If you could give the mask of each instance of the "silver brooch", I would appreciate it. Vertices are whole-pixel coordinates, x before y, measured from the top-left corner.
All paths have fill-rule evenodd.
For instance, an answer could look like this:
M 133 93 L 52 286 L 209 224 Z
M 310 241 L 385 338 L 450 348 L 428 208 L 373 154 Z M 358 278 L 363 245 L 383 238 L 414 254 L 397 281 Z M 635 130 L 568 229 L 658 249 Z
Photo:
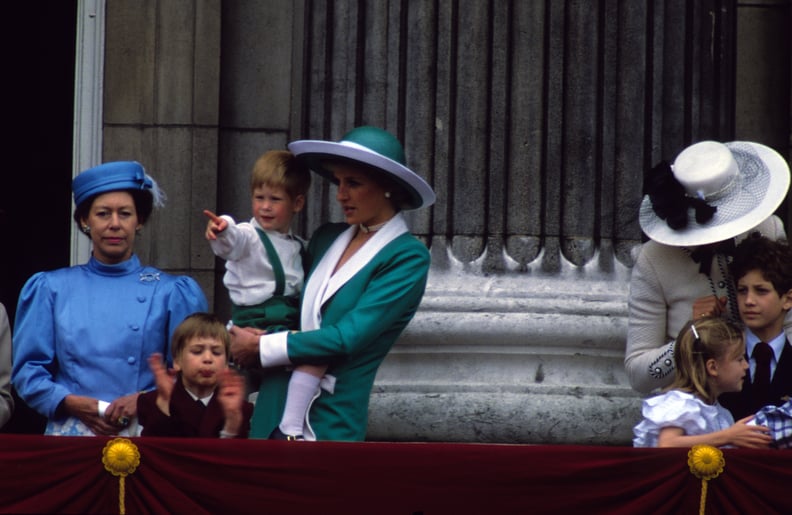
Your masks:
M 141 273 L 140 276 L 140 281 L 143 282 L 159 281 L 160 279 L 160 274 L 157 272 L 150 272 L 148 273 Z

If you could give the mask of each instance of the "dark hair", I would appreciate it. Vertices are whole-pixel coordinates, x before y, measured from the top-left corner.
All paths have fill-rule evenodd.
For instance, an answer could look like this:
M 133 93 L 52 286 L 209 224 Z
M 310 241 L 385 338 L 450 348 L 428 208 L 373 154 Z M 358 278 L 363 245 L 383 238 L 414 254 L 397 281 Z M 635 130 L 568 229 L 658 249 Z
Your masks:
M 130 194 L 135 205 L 138 221 L 141 225 L 145 225 L 153 210 L 153 196 L 150 190 L 132 189 L 123 189 L 118 191 Z M 106 193 L 112 193 L 113 191 L 98 193 L 87 198 L 80 203 L 75 209 L 73 216 L 74 221 L 79 226 L 84 218 L 87 218 L 90 210 L 97 197 Z
M 674 349 L 674 362 L 676 370 L 675 379 L 665 390 L 680 390 L 695 394 L 707 402 L 712 403 L 717 399 L 709 384 L 706 363 L 709 359 L 719 359 L 726 356 L 731 350 L 735 355 L 744 354 L 744 339 L 742 330 L 736 325 L 720 317 L 703 317 L 686 323 L 680 332 L 675 342 Z
M 732 276 L 736 282 L 753 270 L 758 270 L 766 281 L 771 282 L 780 296 L 792 289 L 792 249 L 785 240 L 774 241 L 757 233 L 753 233 L 741 242 L 735 249 L 732 263 L 729 265 Z
M 407 190 L 401 183 L 379 168 L 351 159 L 347 159 L 339 157 L 324 158 L 320 163 L 327 171 L 329 179 L 333 177 L 328 168 L 334 165 L 347 166 L 352 167 L 366 174 L 384 190 L 390 193 L 389 199 L 394 208 L 397 212 L 401 211 L 404 207 L 410 203 L 410 196 Z
M 224 323 L 214 314 L 202 312 L 196 312 L 185 318 L 177 327 L 174 331 L 171 342 L 171 354 L 174 359 L 181 354 L 190 339 L 198 337 L 203 337 L 215 339 L 222 341 L 224 345 L 227 359 L 230 354 L 230 337 Z

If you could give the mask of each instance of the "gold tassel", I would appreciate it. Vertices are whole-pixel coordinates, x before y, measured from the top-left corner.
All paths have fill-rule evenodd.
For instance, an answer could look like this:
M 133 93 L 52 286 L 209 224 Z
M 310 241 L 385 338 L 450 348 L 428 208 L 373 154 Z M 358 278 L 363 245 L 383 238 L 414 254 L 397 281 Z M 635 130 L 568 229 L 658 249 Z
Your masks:
M 102 461 L 106 470 L 115 476 L 119 476 L 119 514 L 125 515 L 125 477 L 134 472 L 140 463 L 140 454 L 137 446 L 128 439 L 124 438 L 115 438 L 107 443 L 103 450 L 103 456 Z
M 723 472 L 725 465 L 725 461 L 722 451 L 715 447 L 708 445 L 694 445 L 688 453 L 688 463 L 691 473 L 702 481 L 701 495 L 699 513 L 705 515 L 706 500 L 708 485 L 708 481 L 715 478 Z

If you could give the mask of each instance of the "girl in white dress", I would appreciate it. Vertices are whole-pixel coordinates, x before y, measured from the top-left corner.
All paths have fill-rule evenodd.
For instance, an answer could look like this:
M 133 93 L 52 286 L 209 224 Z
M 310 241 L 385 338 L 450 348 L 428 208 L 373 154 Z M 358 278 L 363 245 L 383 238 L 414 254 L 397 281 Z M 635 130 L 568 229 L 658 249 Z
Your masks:
M 753 419 L 753 415 L 735 422 L 730 412 L 718 403 L 718 397 L 721 393 L 740 391 L 748 364 L 745 358 L 745 343 L 742 330 L 721 317 L 703 317 L 686 323 L 675 340 L 674 358 L 677 373 L 673 382 L 662 394 L 644 400 L 642 410 L 643 420 L 634 427 L 634 447 L 689 447 L 699 444 L 706 444 L 721 447 L 767 448 L 772 440 L 767 427 L 748 423 Z

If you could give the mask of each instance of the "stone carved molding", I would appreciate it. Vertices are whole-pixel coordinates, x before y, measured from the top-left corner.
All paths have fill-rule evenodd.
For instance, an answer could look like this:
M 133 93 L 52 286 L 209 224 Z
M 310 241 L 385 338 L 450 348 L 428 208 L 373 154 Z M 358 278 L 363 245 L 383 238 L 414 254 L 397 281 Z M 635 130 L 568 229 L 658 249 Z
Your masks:
M 446 253 L 447 270 L 431 269 L 427 290 L 419 311 L 380 369 L 371 398 L 369 438 L 373 439 L 447 441 L 487 441 L 517 443 L 558 443 L 629 444 L 632 426 L 639 417 L 640 398 L 630 388 L 623 369 L 623 353 L 627 319 L 626 300 L 630 268 L 618 263 L 609 271 L 601 271 L 597 254 L 585 267 L 579 267 L 562 258 L 557 271 L 544 273 L 541 254 L 523 271 L 495 274 L 471 273 L 471 265 L 458 261 L 447 246 L 435 240 L 431 253 Z

